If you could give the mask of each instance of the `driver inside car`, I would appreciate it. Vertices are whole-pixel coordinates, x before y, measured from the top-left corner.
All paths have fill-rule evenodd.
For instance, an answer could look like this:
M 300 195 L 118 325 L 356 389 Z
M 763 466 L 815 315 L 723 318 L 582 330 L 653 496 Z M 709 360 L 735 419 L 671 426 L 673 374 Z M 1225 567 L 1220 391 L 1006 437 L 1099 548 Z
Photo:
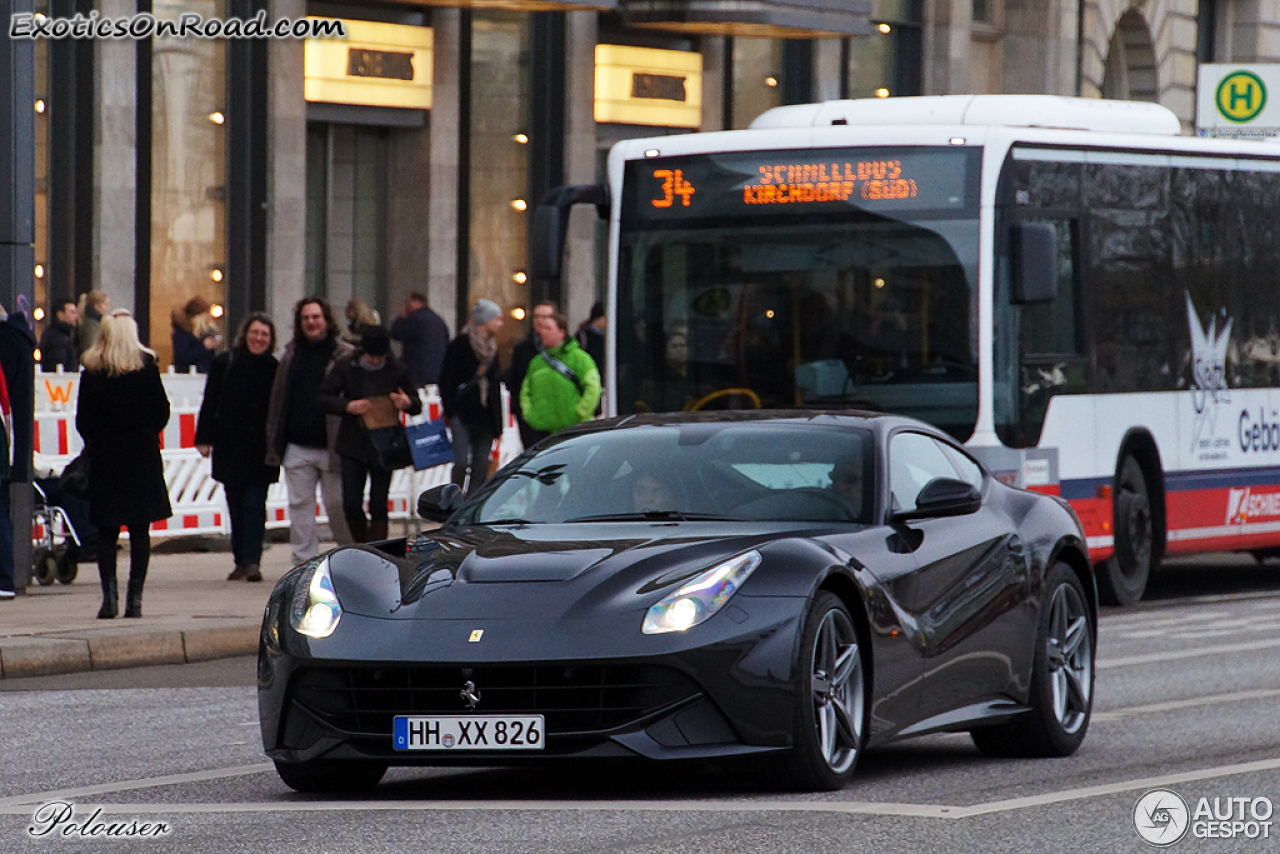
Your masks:
M 671 511 L 677 509 L 677 494 L 674 488 L 649 471 L 640 471 L 632 485 L 632 500 L 633 510 L 637 512 Z
M 856 455 L 848 455 L 837 460 L 831 469 L 831 491 L 841 498 L 849 507 L 853 518 L 860 518 L 862 514 L 862 505 L 864 493 L 861 456 Z

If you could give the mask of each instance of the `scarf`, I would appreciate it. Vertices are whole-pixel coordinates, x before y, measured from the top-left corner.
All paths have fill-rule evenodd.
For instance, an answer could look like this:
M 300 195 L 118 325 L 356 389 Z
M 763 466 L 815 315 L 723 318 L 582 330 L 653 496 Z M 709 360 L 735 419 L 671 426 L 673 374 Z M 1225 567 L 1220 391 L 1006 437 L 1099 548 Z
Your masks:
M 485 373 L 477 377 L 477 384 L 480 402 L 484 405 L 488 405 L 489 379 L 488 374 L 497 352 L 497 343 L 496 336 L 485 337 L 469 323 L 466 328 L 471 347 L 480 365 L 485 368 Z

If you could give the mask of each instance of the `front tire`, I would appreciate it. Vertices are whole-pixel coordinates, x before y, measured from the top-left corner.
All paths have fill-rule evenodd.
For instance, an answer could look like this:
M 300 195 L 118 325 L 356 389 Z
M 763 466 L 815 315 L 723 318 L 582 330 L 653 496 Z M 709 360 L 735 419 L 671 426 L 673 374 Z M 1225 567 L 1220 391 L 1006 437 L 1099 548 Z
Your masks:
M 1074 572 L 1063 563 L 1054 566 L 1047 579 L 1038 628 L 1030 694 L 1030 710 L 1005 724 L 974 729 L 970 735 L 980 750 L 988 756 L 1059 757 L 1073 754 L 1084 740 L 1091 714 L 1095 669 L 1095 618 L 1082 584 Z
M 807 791 L 835 790 L 843 787 L 851 777 L 865 742 L 864 732 L 867 684 L 866 653 L 847 609 L 833 593 L 822 591 L 810 608 L 805 621 L 797 667 L 799 692 L 794 717 L 793 747 L 784 757 L 784 769 L 789 783 L 797 789 Z
M 1108 605 L 1131 606 L 1141 600 L 1150 576 L 1157 566 L 1154 519 L 1149 489 L 1143 469 L 1133 456 L 1126 454 L 1117 473 L 1114 512 L 1115 551 L 1113 556 L 1099 568 L 1098 577 L 1099 594 L 1103 603 Z
M 53 584 L 57 576 L 57 558 L 46 548 L 41 547 L 34 550 L 33 559 L 34 577 L 40 586 L 48 586 Z
M 383 777 L 387 769 L 387 764 L 371 761 L 341 761 L 317 759 L 303 762 L 292 763 L 275 760 L 275 766 L 278 774 L 284 783 L 299 793 L 348 794 L 365 793 L 373 789 Z

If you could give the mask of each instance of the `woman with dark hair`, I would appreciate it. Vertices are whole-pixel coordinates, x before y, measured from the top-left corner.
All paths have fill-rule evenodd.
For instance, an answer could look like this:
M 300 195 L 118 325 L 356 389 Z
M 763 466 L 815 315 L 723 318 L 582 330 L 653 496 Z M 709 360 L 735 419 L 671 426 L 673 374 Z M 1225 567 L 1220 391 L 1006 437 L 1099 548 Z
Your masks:
M 322 383 L 318 395 L 320 406 L 327 412 L 342 415 L 334 449 L 341 459 L 342 502 L 344 515 L 355 542 L 379 541 L 387 538 L 389 523 L 387 501 L 394 467 L 382 458 L 370 439 L 370 429 L 389 427 L 399 428 L 399 412 L 418 414 L 423 409 L 416 389 L 409 377 L 408 368 L 392 354 L 388 331 L 380 326 L 367 326 L 362 330 L 360 349 L 355 355 L 335 362 Z M 366 479 L 369 485 L 369 516 L 365 515 L 363 504 Z
M 197 424 L 196 447 L 205 458 L 212 454 L 212 477 L 224 485 L 230 523 L 234 568 L 227 580 L 263 581 L 260 568 L 265 530 L 266 501 L 269 485 L 279 478 L 279 467 L 265 464 L 267 414 L 278 363 L 275 357 L 276 331 L 273 321 L 266 314 L 256 313 L 244 319 L 232 349 L 216 357 L 211 363 Z
M 149 563 L 150 547 L 149 524 L 172 516 L 158 437 L 170 418 L 170 406 L 152 351 L 140 345 L 136 321 L 123 309 L 104 317 L 94 343 L 83 356 L 84 369 L 79 388 L 75 422 L 90 459 L 88 478 L 89 515 L 98 530 L 97 557 L 103 595 L 98 619 L 115 618 L 117 611 L 116 551 L 121 526 L 129 529 L 130 571 L 124 617 L 140 618 L 142 594 Z

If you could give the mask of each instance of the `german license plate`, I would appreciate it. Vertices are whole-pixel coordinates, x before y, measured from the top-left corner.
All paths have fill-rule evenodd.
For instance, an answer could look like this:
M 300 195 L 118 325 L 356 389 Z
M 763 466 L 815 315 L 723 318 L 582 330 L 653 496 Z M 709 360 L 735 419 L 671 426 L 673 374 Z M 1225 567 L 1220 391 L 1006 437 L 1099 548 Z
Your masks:
M 394 718 L 393 733 L 393 749 L 406 751 L 419 750 L 542 750 L 544 743 L 544 719 L 543 715 L 501 716 L 484 715 L 480 716 L 398 716 Z

